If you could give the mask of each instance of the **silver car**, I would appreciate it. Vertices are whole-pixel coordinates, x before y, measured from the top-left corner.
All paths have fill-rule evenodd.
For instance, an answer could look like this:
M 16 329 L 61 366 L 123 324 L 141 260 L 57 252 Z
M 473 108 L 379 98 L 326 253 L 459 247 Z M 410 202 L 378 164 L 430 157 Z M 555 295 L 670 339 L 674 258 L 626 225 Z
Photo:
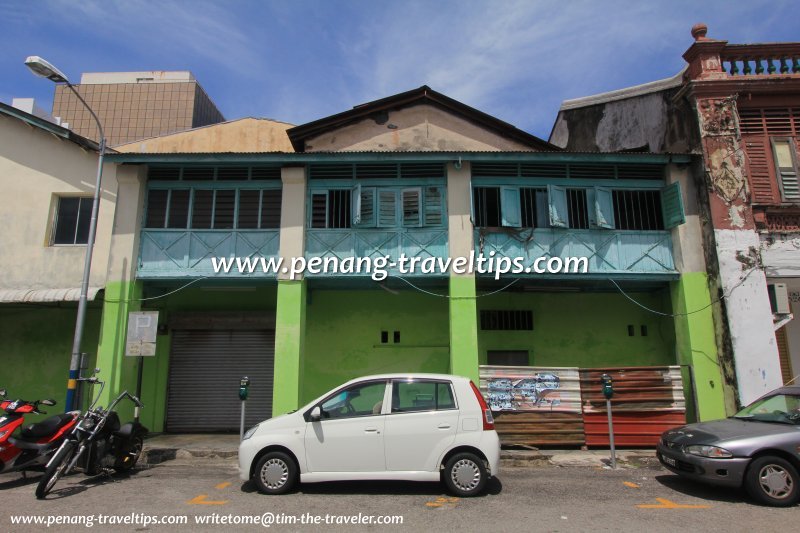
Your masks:
M 800 497 L 800 385 L 780 388 L 758 399 L 731 418 L 687 425 L 664 432 L 657 448 L 657 456 L 664 467 L 680 476 L 712 484 L 735 487 L 743 486 L 752 497 L 763 504 L 786 507 L 796 504 Z

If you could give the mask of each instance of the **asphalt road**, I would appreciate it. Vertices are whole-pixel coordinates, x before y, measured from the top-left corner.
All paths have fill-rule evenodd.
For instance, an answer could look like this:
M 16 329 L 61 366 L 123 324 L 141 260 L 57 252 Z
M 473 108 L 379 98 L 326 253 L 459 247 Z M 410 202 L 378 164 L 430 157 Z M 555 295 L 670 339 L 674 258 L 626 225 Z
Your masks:
M 91 531 L 252 531 L 265 529 L 263 525 L 251 524 L 254 519 L 270 522 L 268 531 L 483 531 L 510 532 L 551 531 L 723 531 L 728 532 L 783 531 L 797 527 L 798 508 L 780 509 L 757 506 L 739 491 L 710 488 L 686 482 L 656 466 L 612 470 L 587 467 L 543 467 L 506 469 L 482 498 L 458 499 L 446 495 L 438 484 L 354 482 L 304 485 L 298 493 L 270 497 L 259 494 L 250 484 L 239 481 L 232 463 L 182 462 L 173 461 L 141 469 L 128 476 L 88 478 L 78 473 L 61 480 L 46 501 L 37 501 L 33 494 L 38 474 L 24 480 L 17 474 L 0 475 L 0 531 L 88 531 L 86 525 L 77 525 L 74 521 L 92 521 Z M 403 525 L 336 525 L 334 521 L 354 518 L 364 517 L 402 516 Z M 23 525 L 11 523 L 16 514 L 51 521 L 51 525 Z M 145 522 L 166 517 L 170 520 L 185 520 L 186 524 L 160 525 Z M 251 520 L 250 525 L 230 525 L 241 520 Z M 319 519 L 319 525 L 299 522 Z M 128 519 L 128 524 L 108 523 Z

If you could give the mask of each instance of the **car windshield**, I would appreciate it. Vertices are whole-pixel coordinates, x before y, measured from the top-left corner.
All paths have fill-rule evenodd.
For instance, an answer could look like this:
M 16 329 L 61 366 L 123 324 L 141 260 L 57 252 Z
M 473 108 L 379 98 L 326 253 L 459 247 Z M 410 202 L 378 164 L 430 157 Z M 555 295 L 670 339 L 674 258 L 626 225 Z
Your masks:
M 749 420 L 764 422 L 773 422 L 791 424 L 800 424 L 800 395 L 776 394 L 756 401 L 743 409 L 734 416 L 738 419 Z

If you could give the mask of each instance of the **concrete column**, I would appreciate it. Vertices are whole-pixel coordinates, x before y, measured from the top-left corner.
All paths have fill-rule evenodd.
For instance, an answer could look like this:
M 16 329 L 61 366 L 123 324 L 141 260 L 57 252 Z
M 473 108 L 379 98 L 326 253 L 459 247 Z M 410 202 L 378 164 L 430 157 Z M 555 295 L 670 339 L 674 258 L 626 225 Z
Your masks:
M 686 365 L 683 372 L 684 392 L 687 402 L 687 416 L 691 421 L 695 416 L 702 420 L 724 418 L 726 414 L 726 385 L 721 369 L 722 365 L 716 340 L 717 335 L 714 320 L 714 309 L 709 288 L 702 236 L 702 227 L 698 212 L 697 193 L 688 165 L 668 165 L 667 183 L 680 182 L 687 221 L 672 230 L 673 247 L 676 267 L 681 273 L 681 279 L 670 284 L 672 308 L 676 336 L 676 356 L 679 364 Z M 733 410 L 733 390 L 729 387 L 728 410 Z
M 476 280 L 474 274 L 456 274 L 451 271 L 449 279 L 450 347 L 450 373 L 471 378 L 477 384 L 479 380 L 478 326 L 476 293 Z M 451 163 L 447 165 L 448 237 L 449 256 L 453 258 L 460 257 L 469 257 L 470 251 L 474 249 L 474 230 L 471 218 L 471 204 L 470 184 L 471 171 L 469 161 L 458 165 Z
M 111 240 L 109 261 L 106 279 L 100 335 L 96 366 L 101 369 L 99 377 L 106 382 L 99 404 L 106 406 L 124 389 L 134 391 L 136 386 L 138 357 L 125 358 L 128 312 L 141 309 L 141 284 L 134 281 L 138 262 L 140 227 L 146 177 L 146 166 L 130 167 L 119 166 L 117 172 L 117 194 L 114 218 L 114 228 Z M 120 405 L 121 415 L 132 415 L 132 406 Z M 143 409 L 143 422 L 147 423 L 146 414 Z
M 279 272 L 278 281 L 275 334 L 275 356 L 273 390 L 273 417 L 298 408 L 302 389 L 302 371 L 305 336 L 306 296 L 306 281 L 302 279 L 290 280 L 288 273 Z M 290 264 L 293 257 L 300 257 L 304 255 L 306 209 L 306 176 L 304 167 L 283 167 L 281 173 L 281 178 L 283 183 L 279 253 L 285 264 Z

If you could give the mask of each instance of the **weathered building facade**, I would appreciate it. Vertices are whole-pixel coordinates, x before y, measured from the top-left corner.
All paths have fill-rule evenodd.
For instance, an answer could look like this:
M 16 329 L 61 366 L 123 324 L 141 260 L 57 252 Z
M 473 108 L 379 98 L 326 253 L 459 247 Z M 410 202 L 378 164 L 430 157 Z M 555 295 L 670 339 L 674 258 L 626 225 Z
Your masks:
M 708 280 L 715 302 L 713 307 L 717 325 L 717 341 L 722 350 L 723 373 L 730 391 L 729 410 L 733 408 L 734 394 L 743 405 L 795 377 L 800 367 L 800 330 L 791 317 L 798 300 L 797 270 L 800 260 L 797 245 L 800 195 L 797 186 L 800 85 L 800 43 L 738 45 L 707 38 L 704 24 L 691 29 L 696 42 L 684 53 L 687 69 L 673 78 L 605 94 L 564 102 L 551 136 L 551 142 L 568 149 L 649 150 L 664 153 L 689 153 L 701 156 L 694 168 L 700 194 L 698 214 L 707 253 Z

